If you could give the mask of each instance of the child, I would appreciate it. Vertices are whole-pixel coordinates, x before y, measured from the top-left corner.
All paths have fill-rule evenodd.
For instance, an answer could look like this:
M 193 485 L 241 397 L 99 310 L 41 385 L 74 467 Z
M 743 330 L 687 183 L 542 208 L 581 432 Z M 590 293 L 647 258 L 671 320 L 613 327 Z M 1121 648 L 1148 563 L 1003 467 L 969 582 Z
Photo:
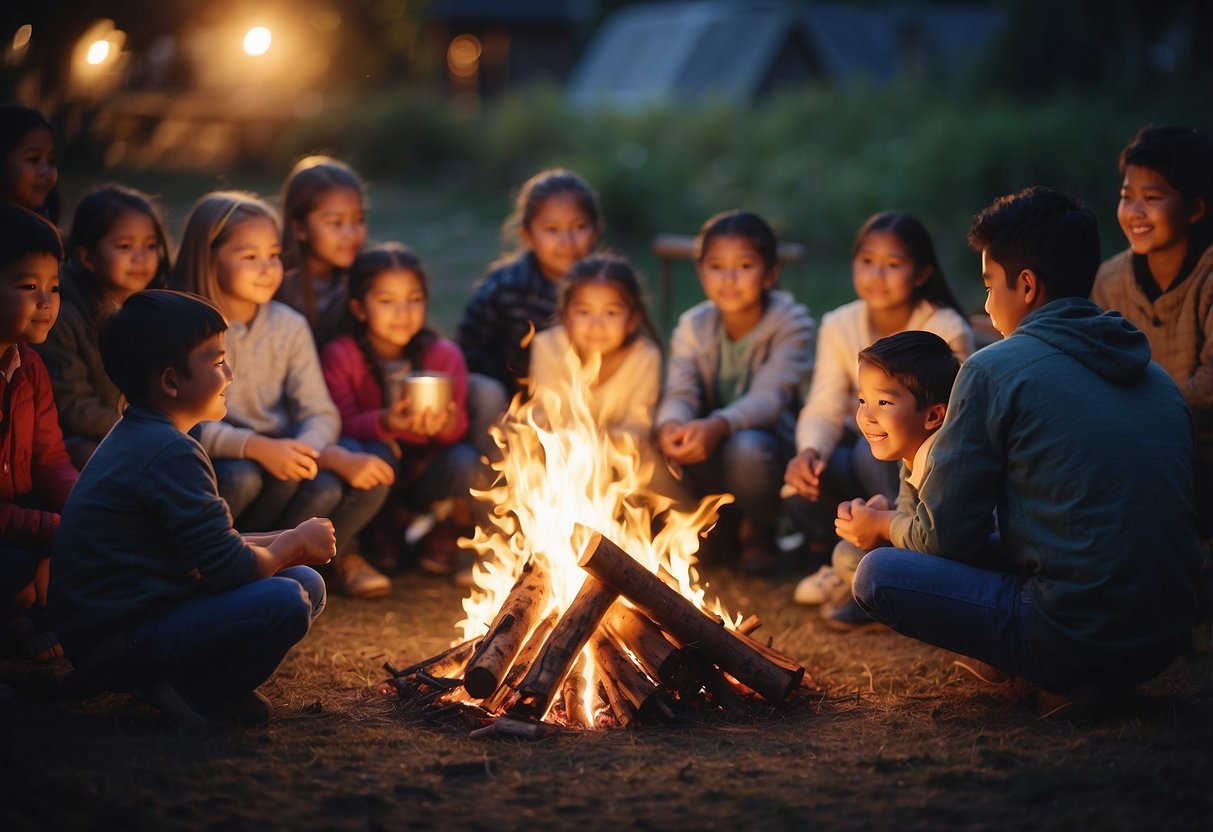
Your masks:
M 855 400 L 858 384 L 856 353 L 879 338 L 907 330 L 924 330 L 942 336 L 962 362 L 974 349 L 972 330 L 942 271 L 930 236 L 924 225 L 911 214 L 886 212 L 870 216 L 856 235 L 852 251 L 852 280 L 858 299 L 823 316 L 809 395 L 796 423 L 796 454 L 785 471 L 786 493 L 794 491 L 786 506 L 809 540 L 810 550 L 820 550 L 833 539 L 832 517 L 837 503 L 858 496 L 869 498 L 881 493 L 890 498 L 896 493 L 896 466 L 874 461 L 866 445 L 846 430 L 848 407 Z M 828 563 L 799 583 L 794 592 L 795 601 L 805 604 L 823 603 L 842 586 Z
M 99 442 L 119 418 L 119 391 L 104 371 L 96 339 L 97 324 L 104 311 L 118 308 L 135 291 L 166 286 L 169 264 L 166 237 L 158 214 L 146 194 L 118 185 L 106 185 L 87 195 L 77 207 L 72 225 L 63 272 L 61 309 L 58 323 L 39 350 L 52 379 L 59 416 L 68 451 L 75 465 L 81 469 Z
M 75 669 L 111 689 L 141 692 L 171 717 L 185 723 L 254 724 L 269 719 L 271 704 L 254 690 L 273 672 L 287 651 L 304 636 L 325 605 L 325 584 L 309 566 L 328 562 L 336 551 L 332 523 L 314 517 L 287 531 L 242 537 L 233 527 L 205 451 L 187 432 L 201 420 L 221 420 L 232 372 L 225 360 L 225 322 L 219 311 L 198 297 L 164 290 L 135 293 L 103 327 L 98 340 L 106 370 L 130 404 L 120 420 L 100 444 L 65 509 L 62 530 L 56 542 L 51 610 Z
M 890 524 L 895 515 L 912 515 L 917 509 L 919 490 L 928 472 L 930 448 L 946 414 L 947 403 L 960 363 L 948 343 L 933 333 L 913 329 L 880 339 L 859 353 L 859 393 L 855 420 L 875 459 L 888 462 L 901 460 L 900 487 L 895 509 L 884 494 L 839 504 L 835 526 L 841 539 L 833 551 L 833 568 L 846 590 L 822 606 L 822 615 L 830 627 L 843 630 L 862 629 L 876 623 L 852 600 L 851 591 L 855 570 L 867 550 L 888 542 Z
M 176 284 L 212 300 L 228 319 L 227 357 L 238 379 L 228 392 L 226 420 L 203 421 L 197 430 L 200 441 L 214 462 L 220 492 L 230 505 L 236 526 L 247 532 L 290 527 L 311 516 L 330 516 L 336 529 L 338 555 L 331 577 L 336 591 L 357 597 L 378 597 L 390 591 L 390 582 L 350 548 L 360 530 L 374 517 L 386 499 L 393 478 L 390 466 L 374 455 L 348 451 L 337 444 L 341 419 L 327 391 L 311 333 L 302 315 L 272 299 L 282 280 L 279 227 L 272 209 L 254 196 L 236 192 L 216 192 L 199 199 L 187 222 L 175 272 Z
M 46 369 L 30 345 L 44 341 L 59 312 L 59 264 L 64 253 L 57 230 L 41 217 L 17 205 L 0 202 L 0 542 L 0 624 L 6 639 L 25 657 L 45 662 L 63 654 L 57 638 L 44 625 L 40 611 L 45 606 L 51 548 L 60 524 L 60 513 L 78 475 L 65 450 Z M 34 609 L 33 619 L 23 619 L 22 613 Z
M 985 679 L 1019 676 L 1046 691 L 1039 703 L 1047 713 L 1076 700 L 1095 707 L 1130 695 L 1136 682 L 1158 675 L 1188 642 L 1196 614 L 1196 574 L 1202 558 L 1193 504 L 1191 416 L 1176 384 L 1152 361 L 1147 338 L 1119 315 L 1105 314 L 1088 298 L 1100 260 L 1095 215 L 1054 188 L 1034 188 L 1000 199 L 977 216 L 968 235 L 972 247 L 981 253 L 987 312 L 1004 339 L 972 355 L 960 369 L 914 513 L 895 516 L 888 533 L 894 547 L 870 551 L 859 564 L 854 583 L 855 600 L 870 615 L 902 633 L 979 660 Z M 992 539 L 996 507 L 999 537 Z
M 775 289 L 779 271 L 776 236 L 768 224 L 754 213 L 733 210 L 710 218 L 701 229 L 695 244 L 696 269 L 708 300 L 683 313 L 672 336 L 664 392 L 656 417 L 659 446 L 674 471 L 682 467 L 699 493 L 724 490 L 734 493 L 741 516 L 741 567 L 753 573 L 769 572 L 778 565 L 774 536 L 783 472 L 793 449 L 793 432 L 800 384 L 810 365 L 809 351 L 816 322 L 788 293 Z
M 494 263 L 466 309 L 457 337 L 469 367 L 471 440 L 490 454 L 494 449 L 486 446 L 488 427 L 503 413 L 510 397 L 522 391 L 522 383 L 529 375 L 529 342 L 532 332 L 548 327 L 556 308 L 558 281 L 583 257 L 596 248 L 604 223 L 598 196 L 585 180 L 573 173 L 559 168 L 541 171 L 524 184 L 502 229 L 503 242 L 509 246 L 516 235 L 523 248 L 520 253 L 508 255 Z
M 644 307 L 640 282 L 630 264 L 621 257 L 604 254 L 591 256 L 579 261 L 561 282 L 557 315 L 560 324 L 537 334 L 532 344 L 530 388 L 534 391 L 544 388 L 567 389 L 576 383 L 586 384 L 591 394 L 591 414 L 601 426 L 626 430 L 647 441 L 652 431 L 653 417 L 660 391 L 661 354 L 655 329 Z
M 39 214 L 57 225 L 59 218 L 60 204 L 54 128 L 42 113 L 35 109 L 11 103 L 0 104 L 0 159 L 3 163 L 3 169 L 0 173 L 0 201 L 13 203 Z
M 354 170 L 341 161 L 325 156 L 309 156 L 300 160 L 287 177 L 282 194 L 283 228 L 283 262 L 285 277 L 276 299 L 304 314 L 312 328 L 318 350 L 340 333 L 345 313 L 347 275 L 354 258 L 366 242 L 367 232 L 363 183 Z
M 1122 180 L 1117 216 L 1121 229 L 1129 242 L 1129 248 L 1105 262 L 1097 274 L 1091 298 L 1104 309 L 1119 311 L 1149 338 L 1152 356 L 1178 385 L 1193 414 L 1196 430 L 1196 485 L 1202 537 L 1213 537 L 1213 140 L 1206 134 L 1183 127 L 1144 127 L 1120 154 L 1119 169 Z
M 398 243 L 370 247 L 356 257 L 350 270 L 347 333 L 329 343 L 323 351 L 322 364 L 326 383 L 341 415 L 343 443 L 378 456 L 393 468 L 401 499 L 412 508 L 426 510 L 436 501 L 454 499 L 455 516 L 442 521 L 424 539 L 419 565 L 430 573 L 449 574 L 456 569 L 457 537 L 470 523 L 469 489 L 480 466 L 480 453 L 465 441 L 467 430 L 467 370 L 459 348 L 427 327 L 428 280 L 422 264 L 412 251 Z M 409 396 L 400 396 L 400 383 L 410 372 L 422 370 L 447 373 L 452 379 L 452 401 L 442 412 L 414 411 Z

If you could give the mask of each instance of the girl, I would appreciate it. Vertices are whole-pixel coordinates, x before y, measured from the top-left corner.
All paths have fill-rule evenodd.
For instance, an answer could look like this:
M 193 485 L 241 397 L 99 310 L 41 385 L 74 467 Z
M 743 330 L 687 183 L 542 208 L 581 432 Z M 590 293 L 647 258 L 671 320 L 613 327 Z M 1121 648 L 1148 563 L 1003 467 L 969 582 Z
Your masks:
M 18 104 L 0 104 L 0 158 L 4 166 L 0 174 L 0 200 L 14 203 L 44 216 L 54 224 L 58 224 L 60 207 L 54 128 L 41 111 Z
M 467 370 L 460 348 L 427 327 L 428 277 L 418 257 L 405 246 L 394 243 L 370 247 L 355 259 L 350 271 L 346 324 L 348 332 L 326 345 L 322 361 L 325 380 L 340 413 L 345 443 L 375 454 L 394 470 L 399 487 L 396 492 L 410 508 L 427 511 L 432 503 L 450 499 L 456 508 L 452 516 L 438 524 L 424 539 L 419 565 L 431 573 L 451 573 L 456 567 L 458 533 L 467 530 L 471 520 L 469 489 L 480 466 L 480 453 L 464 441 L 467 431 Z M 398 396 L 393 380 L 421 370 L 446 373 L 452 379 L 453 399 L 442 412 L 414 411 L 408 395 Z
M 504 411 L 508 398 L 522 391 L 522 381 L 528 377 L 530 356 L 526 345 L 532 332 L 548 327 L 556 307 L 558 280 L 596 247 L 603 227 L 603 215 L 597 194 L 582 177 L 562 169 L 549 169 L 536 174 L 523 185 L 502 230 L 503 243 L 510 246 L 516 238 L 522 249 L 495 262 L 465 311 L 457 336 L 469 367 L 471 436 L 484 453 L 495 454 L 497 449 L 489 442 L 487 429 Z
M 165 286 L 170 267 L 167 240 L 160 216 L 147 195 L 120 185 L 106 185 L 85 196 L 76 209 L 67 246 L 67 258 L 62 271 L 60 315 L 56 325 L 39 351 L 51 375 L 59 418 L 73 463 L 81 468 L 118 418 L 120 393 L 103 368 L 96 335 L 98 322 L 104 313 L 119 308 L 134 292 Z
M 386 499 L 393 477 L 392 468 L 376 456 L 348 451 L 337 444 L 341 419 L 329 396 L 306 318 L 272 299 L 282 280 L 279 227 L 273 210 L 254 195 L 236 192 L 216 192 L 203 197 L 195 206 L 186 224 L 174 277 L 177 285 L 212 300 L 229 321 L 226 360 L 236 377 L 226 394 L 226 420 L 203 422 L 195 431 L 214 463 L 221 495 L 227 500 L 238 529 L 251 532 L 290 528 L 312 516 L 330 517 L 336 530 L 338 557 L 329 576 L 338 592 L 360 597 L 380 596 L 390 591 L 390 582 L 350 549 L 359 531 L 374 517 Z
M 810 368 L 809 351 L 816 323 L 789 293 L 774 288 L 778 279 L 777 240 L 770 226 L 753 212 L 731 211 L 711 217 L 701 229 L 695 245 L 696 266 L 707 300 L 682 314 L 672 336 L 664 393 L 657 415 L 659 445 L 674 473 L 682 467 L 699 494 L 726 489 L 734 494 L 741 522 L 741 567 L 753 573 L 769 572 L 778 564 L 774 535 L 784 468 L 793 451 L 793 434 L 800 383 Z
M 363 183 L 354 170 L 341 161 L 325 156 L 309 156 L 299 161 L 287 177 L 282 193 L 283 227 L 283 264 L 286 274 L 276 299 L 305 314 L 320 349 L 340 332 L 346 305 L 346 288 L 348 269 L 366 241 L 367 233 Z
M 796 425 L 797 454 L 787 466 L 786 483 L 793 492 L 788 508 L 809 539 L 811 548 L 825 554 L 832 545 L 835 508 L 841 501 L 882 494 L 891 501 L 897 494 L 897 465 L 874 461 L 866 442 L 856 441 L 855 431 L 849 433 L 858 389 L 858 352 L 882 337 L 908 330 L 926 330 L 942 337 L 962 362 L 974 351 L 973 336 L 968 320 L 944 276 L 927 229 L 915 216 L 906 213 L 882 212 L 870 217 L 856 234 L 852 252 L 852 277 L 857 299 L 823 316 L 811 388 Z M 794 595 L 798 603 L 824 603 L 841 584 L 830 566 L 825 566 L 799 584 Z

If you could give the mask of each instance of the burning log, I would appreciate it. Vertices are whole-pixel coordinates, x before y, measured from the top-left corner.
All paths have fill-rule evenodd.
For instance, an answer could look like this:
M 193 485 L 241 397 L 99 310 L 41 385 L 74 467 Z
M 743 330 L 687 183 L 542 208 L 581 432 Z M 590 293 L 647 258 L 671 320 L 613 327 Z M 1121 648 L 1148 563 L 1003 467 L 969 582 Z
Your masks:
M 468 663 L 464 675 L 464 684 L 469 694 L 482 699 L 491 696 L 500 686 L 502 679 L 513 662 L 536 621 L 548 605 L 551 586 L 548 569 L 532 557 L 526 564 L 490 627 L 487 635 L 480 642 Z
M 603 625 L 612 638 L 625 647 L 634 655 L 648 676 L 665 684 L 672 684 L 679 674 L 684 664 L 684 654 L 663 635 L 660 628 L 644 615 L 620 602 L 616 602 L 608 611 L 603 620 Z
M 620 727 L 626 728 L 631 726 L 636 718 L 632 706 L 622 692 L 614 679 L 607 674 L 599 673 L 599 682 L 607 704 L 614 715 Z
M 714 663 L 768 700 L 780 703 L 798 686 L 805 670 L 797 664 L 794 669 L 776 662 L 703 613 L 691 602 L 664 583 L 611 541 L 594 531 L 579 560 L 579 565 L 596 578 L 627 598 L 651 619 L 684 644 L 710 657 Z
M 592 721 L 585 708 L 584 700 L 587 684 L 585 676 L 586 666 L 584 653 L 578 655 L 577 661 L 565 680 L 562 691 L 563 704 L 567 721 L 572 724 L 583 727 L 592 727 Z
M 510 716 L 542 719 L 549 707 L 554 694 L 573 662 L 597 627 L 606 611 L 618 596 L 618 592 L 588 575 L 577 595 L 562 615 L 527 674 L 518 687 L 519 699 L 510 710 Z
M 618 690 L 636 710 L 640 715 L 651 714 L 668 720 L 673 718 L 673 714 L 663 700 L 661 689 L 641 671 L 632 660 L 613 644 L 604 631 L 600 630 L 591 638 L 591 645 L 598 668 L 613 680 Z
M 503 705 L 509 695 L 513 693 L 530 668 L 556 624 L 559 616 L 554 609 L 537 624 L 518 654 L 504 681 L 494 694 L 484 701 L 484 706 L 487 710 L 495 712 Z

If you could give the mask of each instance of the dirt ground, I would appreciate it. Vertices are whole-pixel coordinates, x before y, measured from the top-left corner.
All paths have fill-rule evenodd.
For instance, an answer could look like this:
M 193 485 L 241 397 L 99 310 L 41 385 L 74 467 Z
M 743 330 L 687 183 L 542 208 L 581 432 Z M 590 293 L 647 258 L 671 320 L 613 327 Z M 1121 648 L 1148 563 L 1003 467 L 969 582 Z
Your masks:
M 0 664 L 0 679 L 19 686 L 16 698 L 0 705 L 0 829 L 484 829 L 988 829 L 1213 830 L 1213 657 L 1208 648 L 1178 660 L 1163 676 L 1143 686 L 1129 713 L 1100 721 L 1040 720 L 1033 705 L 983 688 L 953 665 L 954 656 L 890 633 L 839 634 L 826 629 L 814 613 L 789 602 L 795 575 L 758 581 L 718 569 L 707 574 L 729 607 L 763 618 L 760 634 L 803 663 L 830 695 L 818 702 L 748 724 L 580 732 L 535 741 L 473 740 L 461 734 L 405 723 L 393 702 L 375 692 L 386 660 L 401 665 L 439 652 L 453 638 L 463 593 L 441 580 L 412 574 L 399 577 L 391 597 L 368 603 L 337 598 L 263 690 L 276 705 L 275 719 L 266 726 L 226 735 L 178 731 L 151 708 L 116 693 L 84 701 L 54 701 L 43 676 L 13 664 Z

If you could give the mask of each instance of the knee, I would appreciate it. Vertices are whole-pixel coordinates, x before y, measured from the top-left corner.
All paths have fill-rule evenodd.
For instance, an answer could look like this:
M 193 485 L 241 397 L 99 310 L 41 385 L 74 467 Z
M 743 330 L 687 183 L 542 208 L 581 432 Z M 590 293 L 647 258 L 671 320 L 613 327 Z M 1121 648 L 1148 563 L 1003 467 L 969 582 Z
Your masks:
M 301 582 L 280 574 L 266 580 L 263 612 L 269 620 L 269 626 L 285 638 L 291 639 L 293 643 L 303 638 L 309 629 L 313 614 L 314 598 L 309 597 L 308 591 Z M 319 585 L 323 591 L 323 580 Z
M 759 465 L 770 465 L 776 458 L 776 443 L 773 437 L 765 431 L 750 429 L 738 431 L 725 441 L 723 449 L 723 458 L 726 466 L 732 469 L 744 469 Z
M 898 551 L 891 548 L 880 548 L 867 553 L 861 557 L 855 570 L 853 585 L 853 592 L 857 601 L 864 605 L 874 602 L 884 580 L 884 574 L 889 566 L 898 556 Z
M 221 460 L 215 465 L 217 482 L 220 493 L 231 506 L 246 506 L 256 498 L 263 486 L 263 472 L 258 464 L 249 460 Z
M 485 424 L 492 423 L 507 410 L 508 396 L 505 387 L 496 379 L 472 372 L 468 377 L 467 404 L 470 418 L 474 421 Z
M 845 541 L 839 541 L 835 546 L 832 554 L 831 563 L 836 573 L 845 580 L 854 576 L 859 565 L 866 555 L 865 551 Z
M 330 471 L 321 471 L 314 479 L 301 483 L 297 499 L 304 500 L 314 516 L 327 516 L 341 501 L 344 491 L 344 485 L 340 478 Z
M 325 608 L 327 600 L 327 589 L 323 578 L 316 570 L 306 566 L 296 566 L 280 571 L 276 577 L 290 580 L 298 585 L 302 589 L 304 597 L 308 604 L 310 618 L 314 619 L 322 613 Z

